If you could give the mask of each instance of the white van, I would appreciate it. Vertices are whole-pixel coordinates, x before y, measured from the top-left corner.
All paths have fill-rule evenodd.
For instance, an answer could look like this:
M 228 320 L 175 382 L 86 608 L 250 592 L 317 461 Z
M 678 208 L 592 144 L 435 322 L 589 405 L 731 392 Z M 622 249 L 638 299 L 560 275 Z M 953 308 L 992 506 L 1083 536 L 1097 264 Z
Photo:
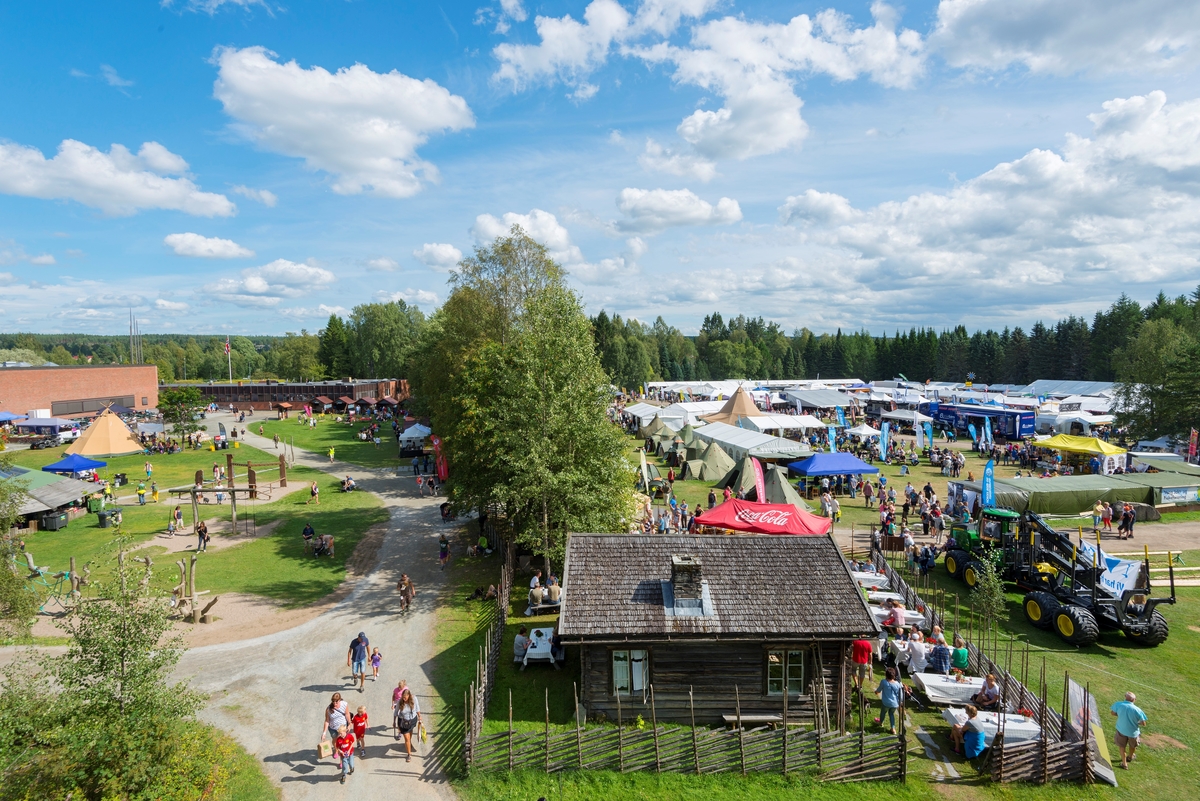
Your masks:
M 59 432 L 57 436 L 58 445 L 64 445 L 76 440 L 81 436 L 81 432 L 77 429 L 64 429 Z

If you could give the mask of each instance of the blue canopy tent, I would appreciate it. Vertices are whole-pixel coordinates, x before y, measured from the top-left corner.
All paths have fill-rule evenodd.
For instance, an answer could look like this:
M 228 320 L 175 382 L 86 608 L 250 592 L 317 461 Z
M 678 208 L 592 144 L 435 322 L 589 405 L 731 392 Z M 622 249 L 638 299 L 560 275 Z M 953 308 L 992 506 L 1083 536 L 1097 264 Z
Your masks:
M 57 473 L 69 473 L 73 474 L 106 466 L 106 462 L 94 460 L 77 454 L 72 454 L 57 462 L 43 467 L 41 471 Z
M 10 412 L 4 411 L 0 411 L 0 423 L 10 422 L 17 420 L 22 420 L 26 419 L 27 415 L 20 415 Z
M 67 419 L 52 417 L 34 417 L 15 424 L 18 429 L 30 429 L 39 431 L 39 433 L 58 433 L 59 429 L 76 427 L 78 424 L 76 421 Z
M 846 452 L 836 452 L 832 453 L 817 453 L 803 460 L 789 463 L 788 468 L 793 472 L 807 477 L 841 475 L 870 474 L 880 473 L 877 468 Z
M 125 406 L 114 403 L 108 407 L 111 412 L 119 416 L 124 416 L 136 414 L 136 410 Z

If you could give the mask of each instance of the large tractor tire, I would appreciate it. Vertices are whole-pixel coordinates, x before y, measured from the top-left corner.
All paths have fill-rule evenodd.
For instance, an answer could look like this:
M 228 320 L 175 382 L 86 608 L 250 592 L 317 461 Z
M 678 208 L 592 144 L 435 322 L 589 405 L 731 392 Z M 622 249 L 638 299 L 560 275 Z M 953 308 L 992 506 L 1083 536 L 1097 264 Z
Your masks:
M 963 568 L 971 561 L 970 555 L 964 551 L 956 549 L 948 552 L 944 559 L 944 564 L 947 571 L 951 576 L 957 579 L 961 578 Z
M 962 579 L 970 589 L 974 589 L 978 586 L 982 573 L 982 563 L 976 560 L 972 560 L 965 565 L 962 569 Z
M 1068 643 L 1082 647 L 1093 644 L 1099 637 L 1099 626 L 1094 616 L 1087 609 L 1078 606 L 1062 605 L 1056 613 L 1053 619 L 1055 632 Z
M 1033 591 L 1025 595 L 1023 602 L 1023 610 L 1026 618 L 1031 624 L 1040 629 L 1050 629 L 1054 624 L 1054 619 L 1062 606 L 1056 597 L 1050 593 L 1042 591 Z
M 1155 609 L 1150 618 L 1148 630 L 1140 634 L 1135 634 L 1127 629 L 1123 630 L 1126 636 L 1138 644 L 1150 647 L 1158 646 L 1167 640 L 1169 633 L 1168 624 L 1164 616 Z

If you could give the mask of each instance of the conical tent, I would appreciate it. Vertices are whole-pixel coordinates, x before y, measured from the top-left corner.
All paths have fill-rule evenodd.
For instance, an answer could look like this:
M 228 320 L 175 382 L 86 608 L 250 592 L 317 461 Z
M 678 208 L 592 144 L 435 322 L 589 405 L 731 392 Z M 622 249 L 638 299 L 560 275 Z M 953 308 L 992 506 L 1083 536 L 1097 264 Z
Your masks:
M 729 471 L 719 482 L 718 488 L 730 488 L 736 495 L 741 491 L 744 497 L 748 498 L 756 493 L 756 478 L 752 460 L 752 457 L 746 456 Z
M 656 435 L 661 433 L 665 430 L 671 430 L 660 418 L 656 413 L 651 422 L 641 427 L 638 432 L 639 436 L 643 438 Z
M 794 487 L 788 483 L 786 470 L 773 466 L 768 466 L 764 481 L 767 498 L 758 500 L 774 504 L 791 504 L 802 510 L 811 511 L 810 507 Z
M 700 417 L 706 422 L 720 422 L 736 426 L 742 417 L 765 416 L 763 412 L 756 406 L 751 396 L 740 386 L 720 410 L 712 414 Z
M 709 481 L 714 481 L 725 476 L 735 467 L 735 463 L 718 443 L 712 441 L 705 450 L 697 458 L 687 462 L 684 473 L 685 478 Z
M 684 447 L 693 447 L 695 438 L 694 435 L 694 430 L 690 423 L 684 426 L 678 433 L 678 436 L 682 439 Z
M 145 448 L 120 418 L 106 408 L 103 413 L 97 417 L 86 431 L 66 449 L 65 453 L 93 457 L 105 457 L 127 455 L 142 452 Z

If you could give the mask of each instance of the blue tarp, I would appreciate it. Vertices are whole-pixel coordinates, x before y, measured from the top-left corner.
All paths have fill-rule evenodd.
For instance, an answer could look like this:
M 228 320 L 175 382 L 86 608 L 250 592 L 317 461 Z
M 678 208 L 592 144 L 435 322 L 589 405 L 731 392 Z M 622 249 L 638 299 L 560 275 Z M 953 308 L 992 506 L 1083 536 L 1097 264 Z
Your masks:
M 26 415 L 18 415 L 14 413 L 5 411 L 0 411 L 0 423 L 26 419 Z
M 93 460 L 77 454 L 72 454 L 57 462 L 43 467 L 41 471 L 59 473 L 77 473 L 106 466 L 106 462 Z
M 878 468 L 868 464 L 850 453 L 840 452 L 833 453 L 818 453 L 806 459 L 790 463 L 787 467 L 793 472 L 806 476 L 851 475 L 856 474 L 873 474 L 879 472 Z

